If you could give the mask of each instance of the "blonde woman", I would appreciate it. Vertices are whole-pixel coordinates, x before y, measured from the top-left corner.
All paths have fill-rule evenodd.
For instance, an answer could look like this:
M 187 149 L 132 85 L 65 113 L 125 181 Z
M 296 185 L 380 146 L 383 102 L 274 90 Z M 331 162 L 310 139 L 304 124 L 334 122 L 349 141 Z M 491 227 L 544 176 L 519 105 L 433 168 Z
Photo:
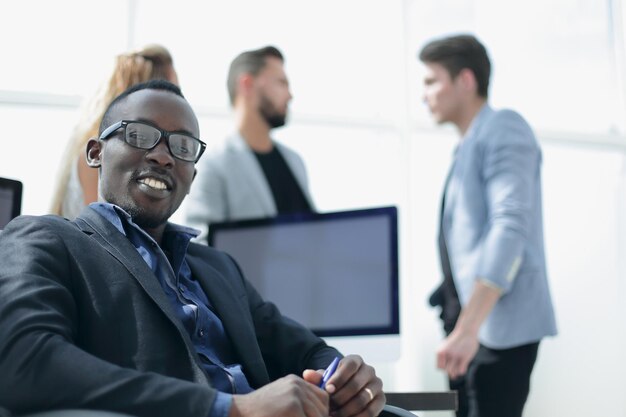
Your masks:
M 130 86 L 153 79 L 164 79 L 178 85 L 178 80 L 171 55 L 167 49 L 159 45 L 149 45 L 139 50 L 122 54 L 116 57 L 115 67 L 109 79 L 100 89 L 82 108 L 80 119 L 75 128 L 65 153 L 57 182 L 50 212 L 56 214 L 73 219 L 79 214 L 83 207 L 98 199 L 98 170 L 88 167 L 85 158 L 85 152 L 86 144 L 90 138 L 97 136 L 100 123 L 105 110 L 113 99 Z

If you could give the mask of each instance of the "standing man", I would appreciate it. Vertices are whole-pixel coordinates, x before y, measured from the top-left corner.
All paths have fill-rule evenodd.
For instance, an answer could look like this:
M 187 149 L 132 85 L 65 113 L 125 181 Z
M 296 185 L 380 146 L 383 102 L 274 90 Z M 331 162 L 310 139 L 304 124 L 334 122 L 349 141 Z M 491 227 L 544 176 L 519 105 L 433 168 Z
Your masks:
M 205 241 L 209 223 L 215 222 L 274 216 L 280 214 L 313 211 L 313 205 L 309 192 L 307 175 L 303 161 L 295 152 L 270 138 L 270 130 L 285 125 L 289 103 L 292 98 L 287 77 L 284 70 L 284 58 L 280 51 L 271 45 L 260 49 L 243 52 L 233 60 L 230 66 L 227 83 L 230 100 L 235 112 L 237 129 L 220 150 L 206 157 L 198 166 L 198 177 L 191 192 L 186 215 L 187 223 L 202 231 L 199 239 Z
M 163 80 L 134 85 L 112 101 L 103 117 L 98 137 L 89 140 L 86 151 L 87 164 L 99 172 L 99 202 L 87 206 L 73 222 L 58 216 L 20 216 L 7 225 L 0 239 L 0 353 L 0 405 L 16 415 L 62 409 L 83 409 L 81 417 L 94 416 L 88 410 L 100 410 L 142 417 L 256 417 L 284 415 L 306 417 L 378 415 L 386 402 L 381 382 L 372 368 L 355 355 L 343 357 L 324 388 L 320 390 L 321 371 L 340 354 L 304 327 L 280 314 L 274 305 L 263 300 L 242 274 L 232 258 L 207 246 L 189 242 L 197 231 L 167 222 L 188 193 L 195 174 L 195 165 L 204 151 L 195 114 L 176 86 Z
M 541 151 L 531 128 L 520 115 L 510 110 L 494 110 L 487 103 L 491 62 L 484 47 L 474 36 L 462 35 L 435 40 L 425 46 L 418 57 L 426 66 L 424 99 L 438 124 L 451 123 L 458 129 L 460 140 L 445 188 L 441 211 L 439 243 L 444 282 L 431 298 L 431 305 L 441 305 L 446 337 L 437 353 L 437 366 L 448 373 L 451 388 L 459 390 L 459 416 L 520 417 L 528 395 L 530 378 L 541 338 L 556 335 L 555 319 L 547 281 L 543 239 L 541 183 Z

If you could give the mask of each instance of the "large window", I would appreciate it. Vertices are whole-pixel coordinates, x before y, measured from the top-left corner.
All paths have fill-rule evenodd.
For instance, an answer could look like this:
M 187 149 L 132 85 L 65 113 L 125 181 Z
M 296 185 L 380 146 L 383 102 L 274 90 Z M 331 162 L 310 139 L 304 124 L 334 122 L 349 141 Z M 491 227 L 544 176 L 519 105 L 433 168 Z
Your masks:
M 83 96 L 92 91 L 108 72 L 113 64 L 113 57 L 128 47 L 129 35 L 129 2 L 125 0 L 92 0 L 88 1 L 68 0 L 31 0 L 17 1 L 1 0 L 0 5 L 0 53 L 2 59 L 0 90 Z
M 610 1 L 586 0 L 571 1 L 567 0 L 529 0 L 516 2 L 492 0 L 461 1 L 457 0 L 443 0 L 435 2 L 409 2 L 409 37 L 411 48 L 417 51 L 426 39 L 450 32 L 473 32 L 488 46 L 493 66 L 491 89 L 493 105 L 517 109 L 528 118 L 536 129 L 551 132 L 559 131 L 579 134 L 584 133 L 591 134 L 624 133 L 624 120 L 623 91 L 619 87 L 620 72 L 625 70 L 617 66 L 615 43 L 623 44 L 619 37 L 621 18 Z M 412 91 L 418 90 L 418 86 L 412 85 Z

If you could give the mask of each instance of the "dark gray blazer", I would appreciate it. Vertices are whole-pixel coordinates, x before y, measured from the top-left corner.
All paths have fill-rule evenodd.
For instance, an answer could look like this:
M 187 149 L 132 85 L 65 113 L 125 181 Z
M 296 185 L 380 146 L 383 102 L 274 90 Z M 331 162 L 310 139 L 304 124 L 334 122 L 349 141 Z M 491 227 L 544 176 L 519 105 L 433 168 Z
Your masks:
M 95 211 L 88 208 L 73 222 L 54 216 L 21 216 L 10 223 L 0 236 L 0 405 L 17 413 L 64 408 L 79 408 L 118 411 L 140 416 L 207 416 L 216 392 L 200 367 L 199 360 L 184 328 L 173 312 L 156 278 L 129 241 Z M 276 378 L 292 373 L 299 374 L 306 368 L 325 368 L 338 352 L 298 324 L 282 316 L 273 304 L 264 301 L 244 277 L 236 264 L 229 256 L 205 246 L 191 243 L 187 258 L 194 277 L 199 281 L 221 319 L 251 385 L 257 388 Z

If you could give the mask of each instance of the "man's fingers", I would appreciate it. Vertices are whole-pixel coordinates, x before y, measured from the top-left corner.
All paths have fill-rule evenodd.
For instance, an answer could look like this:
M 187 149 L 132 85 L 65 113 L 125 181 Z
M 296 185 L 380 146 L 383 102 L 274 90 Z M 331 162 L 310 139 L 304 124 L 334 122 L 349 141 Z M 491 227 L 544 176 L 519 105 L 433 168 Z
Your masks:
M 337 407 L 341 407 L 349 401 L 369 384 L 372 384 L 376 381 L 380 379 L 376 377 L 374 369 L 371 366 L 364 364 L 354 373 L 353 373 L 348 380 L 339 385 L 339 383 L 335 386 L 336 390 L 328 390 L 332 395 L 332 401 Z M 376 389 L 378 385 L 375 385 L 370 388 Z M 380 386 L 382 387 L 382 381 Z
M 287 415 L 297 417 L 327 417 L 329 413 L 329 397 L 327 393 L 316 386 L 295 375 L 288 375 L 262 387 L 248 394 L 233 396 L 233 407 L 239 414 L 234 415 L 255 415 L 261 417 L 274 417 L 278 415 Z
M 460 364 L 458 371 L 459 372 L 459 376 L 465 375 L 467 372 L 467 371 L 470 361 L 466 359 L 463 359 Z
M 362 358 L 357 355 L 349 355 L 340 360 L 340 361 L 335 372 L 328 381 L 327 386 L 332 385 L 334 388 L 328 391 L 333 391 L 337 389 L 341 389 L 358 371 L 364 363 Z
M 441 351 L 441 349 L 437 354 L 437 368 L 440 369 L 444 370 L 446 369 L 447 355 L 445 351 Z
M 316 386 L 302 379 L 294 377 L 293 384 L 290 397 L 295 401 L 299 403 L 299 406 L 294 405 L 294 408 L 300 408 L 306 417 L 327 417 L 329 410 L 328 405 L 329 403 L 328 394 Z
M 322 378 L 322 375 L 323 371 L 317 371 L 309 369 L 308 369 L 304 371 L 302 376 L 304 380 L 314 385 L 319 386 L 321 382 Z
M 329 405 L 328 394 L 318 387 L 309 384 L 309 387 L 306 388 L 306 398 L 302 401 L 304 413 L 308 417 L 326 417 L 329 412 L 328 403 Z
M 332 415 L 335 417 L 349 417 L 362 415 L 367 416 L 377 415 L 382 409 L 386 401 L 385 396 L 382 390 L 382 382 L 378 378 L 363 388 L 346 403 L 339 408 L 333 410 Z
M 455 379 L 464 375 L 467 373 L 467 369 L 469 365 L 469 361 L 468 361 L 463 358 L 450 358 L 447 362 L 444 369 L 448 374 L 451 379 Z

